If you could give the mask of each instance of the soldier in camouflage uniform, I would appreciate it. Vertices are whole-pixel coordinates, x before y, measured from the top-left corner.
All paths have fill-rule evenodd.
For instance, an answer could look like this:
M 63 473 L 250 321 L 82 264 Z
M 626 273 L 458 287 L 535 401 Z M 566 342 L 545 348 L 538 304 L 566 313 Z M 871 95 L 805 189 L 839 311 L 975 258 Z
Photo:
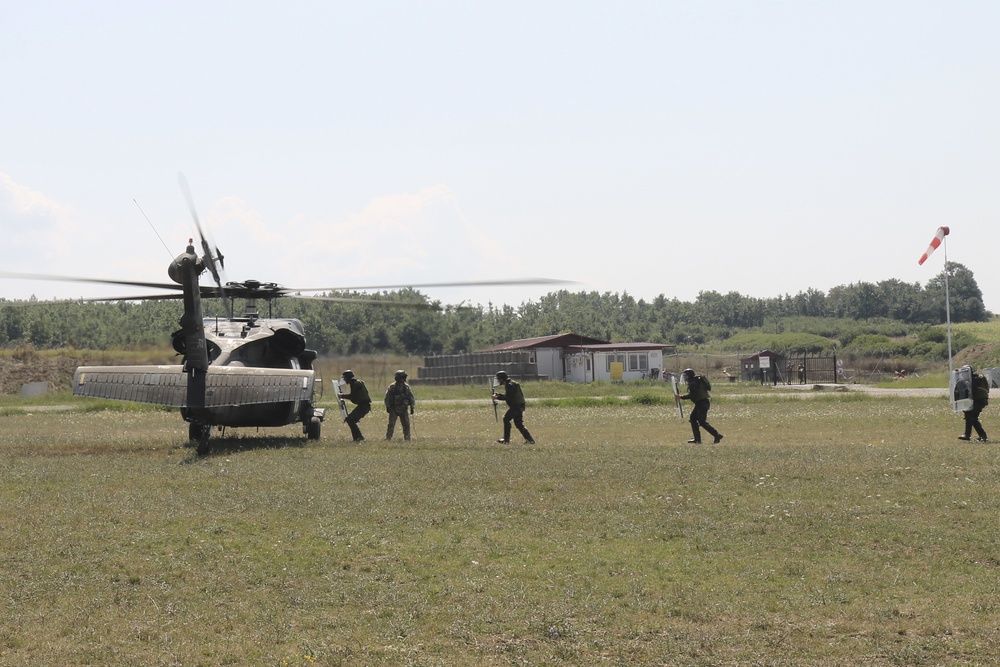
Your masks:
M 386 436 L 386 440 L 391 440 L 393 436 L 397 417 L 401 423 L 405 442 L 411 440 L 411 426 L 410 417 L 414 412 L 415 400 L 411 388 L 406 382 L 407 374 L 404 370 L 397 370 L 394 376 L 395 382 L 387 389 L 384 400 L 386 410 L 389 416 Z

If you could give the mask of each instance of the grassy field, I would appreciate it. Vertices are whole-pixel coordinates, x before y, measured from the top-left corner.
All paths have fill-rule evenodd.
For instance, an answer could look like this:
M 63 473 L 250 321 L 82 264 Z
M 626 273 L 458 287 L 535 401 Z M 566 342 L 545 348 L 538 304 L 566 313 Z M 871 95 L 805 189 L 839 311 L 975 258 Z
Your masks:
M 710 419 L 727 437 L 722 445 L 687 446 L 688 426 L 649 394 L 606 402 L 577 397 L 530 407 L 525 418 L 539 444 L 496 445 L 500 430 L 487 403 L 420 403 L 412 443 L 383 442 L 384 415 L 376 411 L 361 423 L 369 442 L 354 445 L 345 426 L 328 421 L 320 442 L 306 442 L 295 427 L 219 438 L 211 455 L 198 459 L 184 444 L 186 427 L 175 414 L 160 411 L 8 412 L 0 417 L 0 541 L 5 573 L 1 583 L 0 665 L 993 665 L 1000 646 L 1000 469 L 994 446 L 957 442 L 961 422 L 943 398 L 881 398 L 855 393 L 818 392 L 793 399 L 766 390 L 719 393 Z

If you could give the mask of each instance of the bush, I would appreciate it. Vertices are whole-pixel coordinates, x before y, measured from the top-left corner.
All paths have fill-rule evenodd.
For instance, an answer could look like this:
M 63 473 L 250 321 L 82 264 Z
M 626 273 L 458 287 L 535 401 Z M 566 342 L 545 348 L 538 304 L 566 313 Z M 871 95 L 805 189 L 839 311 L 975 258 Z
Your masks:
M 853 339 L 849 348 L 853 352 L 863 355 L 872 355 L 907 356 L 910 345 L 904 341 L 891 339 L 887 336 L 878 334 L 862 334 Z
M 805 333 L 778 333 L 772 334 L 758 331 L 735 334 L 721 345 L 721 349 L 737 352 L 768 349 L 777 352 L 783 352 L 817 354 L 826 351 L 831 351 L 838 346 L 838 341 L 813 334 Z

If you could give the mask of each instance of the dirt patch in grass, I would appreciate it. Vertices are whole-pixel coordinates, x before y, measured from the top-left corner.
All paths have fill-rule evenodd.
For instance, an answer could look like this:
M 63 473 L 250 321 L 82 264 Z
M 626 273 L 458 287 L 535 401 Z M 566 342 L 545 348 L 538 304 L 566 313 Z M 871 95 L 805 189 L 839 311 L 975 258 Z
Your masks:
M 47 382 L 51 390 L 59 391 L 70 388 L 75 368 L 83 363 L 81 357 L 40 355 L 33 351 L 26 351 L 0 357 L 0 393 L 7 395 L 18 395 L 23 383 Z
M 77 367 L 83 365 L 117 365 L 147 363 L 159 364 L 172 363 L 176 361 L 172 351 L 158 350 L 131 352 L 122 351 L 114 352 L 75 350 L 51 350 L 41 351 L 30 349 L 0 351 L 0 395 L 19 395 L 22 385 L 27 383 L 48 382 L 50 391 L 56 392 L 70 389 L 74 373 Z

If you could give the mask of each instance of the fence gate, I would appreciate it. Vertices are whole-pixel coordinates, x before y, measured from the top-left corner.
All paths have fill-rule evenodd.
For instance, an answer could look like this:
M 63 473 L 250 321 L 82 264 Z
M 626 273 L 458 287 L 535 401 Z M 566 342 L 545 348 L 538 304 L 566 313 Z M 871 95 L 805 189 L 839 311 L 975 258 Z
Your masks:
M 789 372 L 786 382 L 790 384 L 796 383 L 801 384 L 834 383 L 839 383 L 837 361 L 837 356 L 819 357 L 813 357 L 803 356 L 799 357 L 787 356 Z

